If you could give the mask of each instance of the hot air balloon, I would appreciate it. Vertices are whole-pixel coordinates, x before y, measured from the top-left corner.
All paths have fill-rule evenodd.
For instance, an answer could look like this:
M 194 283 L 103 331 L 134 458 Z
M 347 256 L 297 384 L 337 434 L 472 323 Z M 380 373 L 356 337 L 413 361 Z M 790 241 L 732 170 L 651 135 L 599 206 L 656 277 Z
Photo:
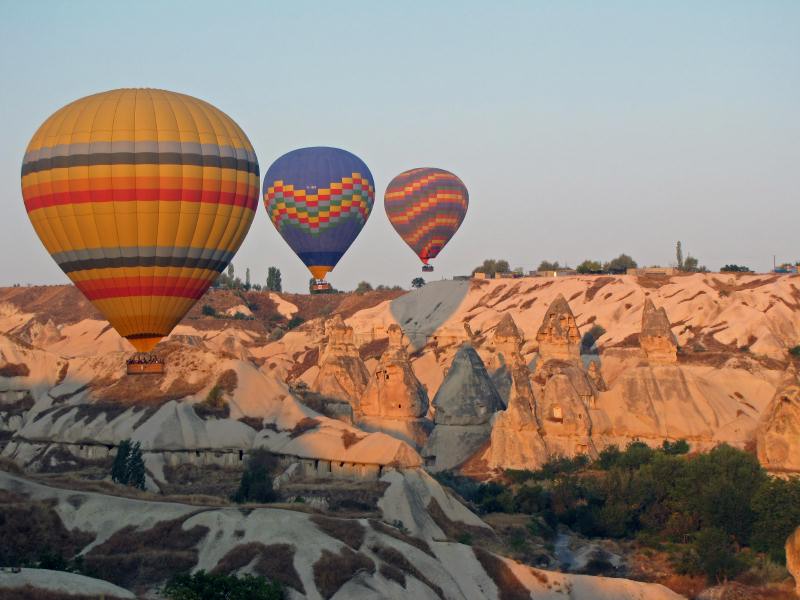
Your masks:
M 29 218 L 47 250 L 77 287 L 139 352 L 149 352 L 177 324 L 230 262 L 250 227 L 258 201 L 259 170 L 256 156 L 246 135 L 230 117 L 204 101 L 180 93 L 151 89 L 119 89 L 84 97 L 56 111 L 35 133 L 26 151 L 22 166 L 22 193 Z
M 434 168 L 417 168 L 402 173 L 393 179 L 386 190 L 384 204 L 387 215 L 394 228 L 423 262 L 422 271 L 433 271 L 433 266 L 428 264 L 429 260 L 434 259 L 457 231 L 465 217 L 468 206 L 468 192 L 462 181 L 455 175 L 445 170 Z
M 330 291 L 331 287 L 324 279 L 327 273 L 332 270 L 358 235 L 369 217 L 374 201 L 374 181 L 366 164 L 355 155 L 342 149 L 326 147 L 310 147 L 294 150 L 280 157 L 270 166 L 265 175 L 263 187 L 264 202 L 270 219 L 280 234 L 309 270 L 314 278 L 311 287 L 311 293 Z

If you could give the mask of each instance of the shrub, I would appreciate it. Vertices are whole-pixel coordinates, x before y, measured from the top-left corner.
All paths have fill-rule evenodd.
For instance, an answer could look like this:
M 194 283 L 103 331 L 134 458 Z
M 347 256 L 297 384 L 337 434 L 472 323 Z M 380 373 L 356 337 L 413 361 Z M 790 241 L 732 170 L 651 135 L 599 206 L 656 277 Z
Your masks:
M 304 319 L 298 315 L 293 315 L 287 324 L 287 330 L 291 330 L 299 326 L 304 323 Z
M 212 306 L 208 304 L 204 304 L 202 307 L 201 311 L 203 315 L 208 316 L 214 317 L 218 315 L 216 311 Z
M 175 576 L 167 583 L 163 590 L 164 596 L 170 600 L 282 600 L 285 596 L 282 586 L 276 582 L 271 582 L 263 577 L 246 574 L 239 577 L 231 575 L 213 574 L 201 570 L 193 574 L 186 573 Z
M 784 544 L 789 536 L 797 527 L 800 522 L 800 478 L 796 477 L 788 480 L 774 478 L 765 481 L 754 494 L 751 505 L 755 515 L 752 538 L 752 545 L 755 550 L 766 553 L 773 561 L 783 564 L 785 560 Z
M 354 293 L 362 294 L 371 291 L 373 291 L 373 287 L 370 283 L 365 281 L 361 281 L 357 286 Z
M 577 266 L 576 271 L 581 274 L 598 273 L 602 271 L 602 265 L 599 261 L 595 261 L 587 259 L 585 260 Z
M 662 444 L 662 450 L 665 454 L 672 455 L 681 455 L 689 453 L 690 447 L 686 440 L 681 439 L 674 442 L 670 442 L 666 439 Z
M 789 349 L 789 353 L 793 356 L 798 357 L 800 357 L 800 345 L 797 345 Z
M 540 485 L 526 485 L 521 487 L 516 493 L 513 498 L 513 505 L 514 511 L 529 514 L 535 514 L 547 510 L 551 507 L 551 501 L 549 493 Z
M 241 479 L 239 488 L 232 498 L 233 501 L 238 503 L 249 502 L 267 503 L 276 501 L 278 495 L 273 491 L 272 478 L 272 471 L 277 467 L 277 458 L 271 453 L 263 449 L 257 449 L 248 456 L 247 465 Z
M 702 573 L 706 575 L 709 582 L 721 582 L 736 576 L 744 570 L 745 564 L 735 553 L 730 537 L 723 531 L 717 528 L 707 528 L 699 532 L 694 543 L 694 548 L 697 554 L 697 565 Z

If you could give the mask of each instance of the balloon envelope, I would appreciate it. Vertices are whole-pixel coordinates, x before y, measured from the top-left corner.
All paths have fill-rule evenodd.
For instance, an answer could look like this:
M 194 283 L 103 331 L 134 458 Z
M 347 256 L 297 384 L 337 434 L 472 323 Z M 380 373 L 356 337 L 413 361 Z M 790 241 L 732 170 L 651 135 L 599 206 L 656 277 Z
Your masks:
M 259 170 L 256 156 L 247 137 L 232 119 L 208 103 L 186 95 L 155 89 L 120 89 L 87 96 L 58 110 L 40 127 L 29 144 L 22 164 L 22 192 L 28 216 L 47 250 L 72 281 L 120 333 L 140 351 L 148 351 L 177 324 L 231 260 L 250 227 L 258 201 Z
M 418 168 L 401 173 L 392 180 L 386 190 L 384 206 L 390 222 L 403 239 L 426 265 L 430 259 L 435 258 L 459 228 L 465 217 L 468 206 L 468 192 L 462 181 L 455 175 L 445 170 L 434 168 Z
M 342 149 L 326 147 L 312 147 L 294 150 L 280 157 L 270 166 L 265 175 L 263 189 L 264 202 L 269 216 L 274 226 L 316 279 L 323 279 L 326 273 L 332 270 L 360 232 L 367 220 L 374 204 L 374 180 L 366 164 L 355 155 Z

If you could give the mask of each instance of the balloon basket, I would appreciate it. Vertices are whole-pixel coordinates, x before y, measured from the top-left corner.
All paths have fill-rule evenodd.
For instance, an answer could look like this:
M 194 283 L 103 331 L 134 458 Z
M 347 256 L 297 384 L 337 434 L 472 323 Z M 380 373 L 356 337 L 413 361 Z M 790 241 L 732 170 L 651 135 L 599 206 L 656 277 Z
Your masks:
M 136 353 L 126 361 L 127 371 L 127 375 L 158 374 L 163 374 L 165 371 L 165 365 L 163 360 L 154 354 L 150 353 Z
M 422 268 L 422 272 L 432 272 L 435 270 L 434 269 L 433 265 L 423 265 Z
M 317 294 L 332 293 L 332 287 L 327 281 L 323 280 L 316 280 L 311 283 L 309 292 L 312 294 Z

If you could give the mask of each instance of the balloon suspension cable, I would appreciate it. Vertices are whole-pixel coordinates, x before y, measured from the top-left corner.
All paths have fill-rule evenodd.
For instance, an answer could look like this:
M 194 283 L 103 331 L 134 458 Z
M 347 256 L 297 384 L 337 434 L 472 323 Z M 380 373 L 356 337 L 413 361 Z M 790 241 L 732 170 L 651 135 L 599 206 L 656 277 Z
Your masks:
M 136 352 L 127 359 L 126 364 L 126 370 L 128 375 L 162 375 L 165 371 L 164 360 L 152 352 Z
M 155 364 L 162 365 L 164 364 L 164 360 L 156 354 L 152 352 L 135 352 L 127 359 L 126 364 L 131 365 L 146 365 Z

